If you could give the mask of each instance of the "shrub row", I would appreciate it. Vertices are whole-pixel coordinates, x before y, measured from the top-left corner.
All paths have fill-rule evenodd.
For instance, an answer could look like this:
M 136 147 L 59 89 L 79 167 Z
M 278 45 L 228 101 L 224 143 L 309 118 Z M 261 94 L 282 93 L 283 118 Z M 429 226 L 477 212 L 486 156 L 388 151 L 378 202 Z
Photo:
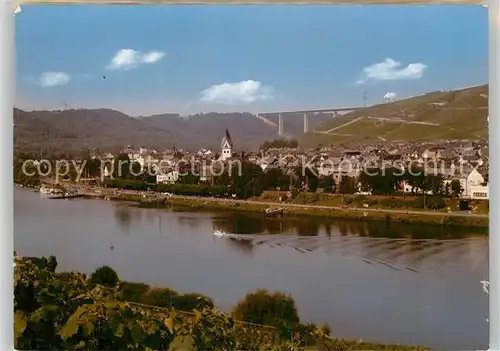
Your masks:
M 173 290 L 168 288 L 160 288 L 158 287 L 152 288 L 146 284 L 141 283 L 121 282 L 118 298 L 123 301 L 128 301 L 166 308 L 174 308 L 183 311 L 190 311 L 195 309 L 212 308 L 214 307 L 213 301 L 207 297 L 197 293 L 192 293 L 180 294 Z
M 103 184 L 105 187 L 129 190 L 141 191 L 145 191 L 168 192 L 177 195 L 207 197 L 212 196 L 216 197 L 227 196 L 229 195 L 227 187 L 219 186 L 200 185 L 190 184 L 152 184 L 136 180 L 128 180 L 114 179 L 112 180 L 106 180 Z

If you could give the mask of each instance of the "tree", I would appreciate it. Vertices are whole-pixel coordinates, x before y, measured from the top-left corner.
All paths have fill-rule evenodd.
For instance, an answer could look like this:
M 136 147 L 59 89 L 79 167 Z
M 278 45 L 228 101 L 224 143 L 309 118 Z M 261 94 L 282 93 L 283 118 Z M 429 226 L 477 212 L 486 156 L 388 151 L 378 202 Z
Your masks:
M 232 186 L 233 180 L 231 177 L 231 176 L 228 171 L 229 170 L 225 170 L 218 176 L 216 176 L 214 181 L 217 186 L 222 186 L 230 188 Z
M 243 161 L 241 168 L 241 174 L 231 174 L 233 190 L 238 198 L 247 198 L 253 196 L 259 196 L 264 188 L 263 183 L 263 173 L 261 167 L 253 163 Z
M 130 179 L 143 180 L 143 174 L 144 176 L 143 168 L 140 163 L 136 161 L 132 161 L 129 170 L 129 177 Z
M 376 194 L 393 194 L 397 189 L 399 184 L 402 179 L 401 170 L 394 168 L 387 168 L 383 169 L 373 168 L 374 169 L 369 169 L 364 172 L 361 172 L 359 179 L 361 186 L 364 191 L 370 191 Z
M 115 287 L 119 280 L 118 274 L 111 267 L 107 266 L 103 266 L 94 271 L 91 276 L 89 282 L 91 285 L 95 285 L 99 284 L 108 287 Z
M 280 138 L 270 141 L 266 141 L 260 146 L 260 150 L 264 151 L 264 152 L 271 148 L 279 148 L 277 149 L 286 148 L 297 148 L 298 146 L 298 141 L 293 139 L 290 139 Z
M 200 181 L 200 176 L 190 172 L 186 174 L 179 177 L 178 183 L 183 184 L 190 184 L 195 185 L 199 183 Z
M 420 189 L 425 192 L 426 184 L 426 179 L 425 174 L 422 168 L 416 167 L 411 167 L 405 174 L 404 178 L 407 182 L 412 188 L 412 192 L 416 189 Z
M 303 178 L 304 183 L 307 187 L 307 190 L 311 192 L 316 192 L 316 191 L 318 187 L 319 181 L 317 173 L 309 168 L 305 168 L 305 172 L 304 179 Z
M 288 188 L 290 181 L 289 177 L 283 173 L 282 169 L 276 168 L 272 168 L 263 173 L 263 182 L 265 189 L 274 189 L 278 188 L 283 189 Z
M 464 189 L 463 189 L 459 180 L 457 179 L 453 179 L 451 183 L 451 192 L 454 197 L 458 197 L 462 194 Z
M 447 182 L 445 185 L 444 190 L 444 195 L 446 196 L 450 196 L 451 194 L 451 184 Z
M 320 177 L 318 186 L 319 188 L 323 188 L 325 193 L 330 193 L 332 192 L 334 187 L 335 187 L 335 182 L 333 178 L 334 177 L 328 176 L 326 177 Z
M 47 270 L 51 272 L 55 272 L 56 269 L 58 264 L 57 260 L 55 256 L 52 255 L 48 257 L 47 262 Z
M 427 191 L 432 191 L 433 196 L 434 195 L 439 195 L 443 193 L 444 189 L 444 179 L 442 175 L 439 174 L 435 175 L 427 175 L 425 181 L 425 187 L 429 190 Z
M 236 319 L 252 323 L 291 328 L 295 327 L 299 323 L 299 319 L 297 309 L 295 305 L 295 301 L 289 296 L 279 292 L 271 293 L 265 290 L 258 290 L 248 294 L 237 305 L 233 310 L 233 314 Z
M 100 172 L 101 162 L 99 159 L 95 158 L 90 158 L 86 159 L 86 174 L 90 177 L 98 177 L 101 175 Z
M 114 176 L 117 178 L 123 179 L 127 179 L 129 178 L 130 168 L 130 159 L 128 155 L 123 153 L 118 155 L 115 161 L 115 166 L 114 168 L 115 172 Z
M 358 190 L 356 179 L 354 177 L 346 176 L 341 176 L 339 187 L 339 192 L 345 194 L 353 194 L 357 192 Z

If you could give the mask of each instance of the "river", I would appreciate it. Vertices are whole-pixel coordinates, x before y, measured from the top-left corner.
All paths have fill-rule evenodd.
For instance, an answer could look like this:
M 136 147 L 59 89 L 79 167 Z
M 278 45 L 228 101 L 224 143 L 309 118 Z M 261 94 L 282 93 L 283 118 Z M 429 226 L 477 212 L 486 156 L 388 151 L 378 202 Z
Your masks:
M 330 325 L 334 336 L 383 343 L 417 344 L 439 349 L 488 349 L 488 296 L 483 292 L 479 281 L 488 279 L 488 235 L 482 229 L 463 229 L 390 224 L 375 222 L 350 222 L 313 218 L 283 218 L 265 219 L 261 214 L 189 212 L 178 209 L 147 209 L 101 200 L 50 200 L 31 190 L 16 188 L 14 194 L 14 242 L 19 254 L 30 256 L 56 255 L 60 270 L 76 270 L 88 273 L 103 265 L 109 265 L 117 271 L 121 279 L 169 287 L 182 292 L 197 292 L 210 296 L 221 309 L 227 311 L 249 292 L 258 288 L 289 292 L 297 303 L 301 319 Z M 217 238 L 213 235 L 214 229 L 240 235 L 238 241 L 228 237 Z

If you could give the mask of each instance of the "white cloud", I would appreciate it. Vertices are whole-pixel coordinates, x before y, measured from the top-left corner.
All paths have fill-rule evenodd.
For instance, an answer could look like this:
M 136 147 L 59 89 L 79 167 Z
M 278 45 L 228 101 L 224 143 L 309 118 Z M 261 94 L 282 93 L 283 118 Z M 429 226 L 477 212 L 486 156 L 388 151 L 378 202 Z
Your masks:
M 43 87 L 50 87 L 68 84 L 72 77 L 68 74 L 63 72 L 46 72 L 41 74 L 38 80 L 38 83 Z
M 208 102 L 212 102 L 224 104 L 245 103 L 251 103 L 257 101 L 266 101 L 274 99 L 274 89 L 271 87 L 262 86 L 260 81 L 247 80 L 236 83 L 225 83 L 211 86 L 201 92 L 201 101 Z
M 154 63 L 162 59 L 167 53 L 156 51 L 152 51 L 144 53 L 136 50 L 130 49 L 122 49 L 117 51 L 108 66 L 109 69 L 122 70 L 128 70 L 136 68 L 143 64 L 149 64 Z
M 381 62 L 373 64 L 364 68 L 363 73 L 364 77 L 356 83 L 362 84 L 370 80 L 396 80 L 419 79 L 423 76 L 423 72 L 428 66 L 422 63 L 413 63 L 409 64 L 405 67 L 402 67 L 402 63 L 396 61 L 390 58 L 388 58 Z

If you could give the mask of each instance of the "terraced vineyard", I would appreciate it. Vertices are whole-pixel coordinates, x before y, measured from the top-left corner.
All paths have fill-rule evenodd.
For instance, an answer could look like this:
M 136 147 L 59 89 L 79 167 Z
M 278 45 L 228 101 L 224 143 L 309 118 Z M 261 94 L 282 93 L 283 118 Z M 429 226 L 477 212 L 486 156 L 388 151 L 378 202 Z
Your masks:
M 414 140 L 435 140 L 468 139 L 484 140 L 488 138 L 488 86 L 484 85 L 460 90 L 444 92 L 436 92 L 390 103 L 380 104 L 337 117 L 316 127 L 314 131 L 304 134 L 299 138 L 299 142 L 302 147 L 314 147 L 321 145 L 340 144 L 354 142 L 365 143 L 385 141 Z

